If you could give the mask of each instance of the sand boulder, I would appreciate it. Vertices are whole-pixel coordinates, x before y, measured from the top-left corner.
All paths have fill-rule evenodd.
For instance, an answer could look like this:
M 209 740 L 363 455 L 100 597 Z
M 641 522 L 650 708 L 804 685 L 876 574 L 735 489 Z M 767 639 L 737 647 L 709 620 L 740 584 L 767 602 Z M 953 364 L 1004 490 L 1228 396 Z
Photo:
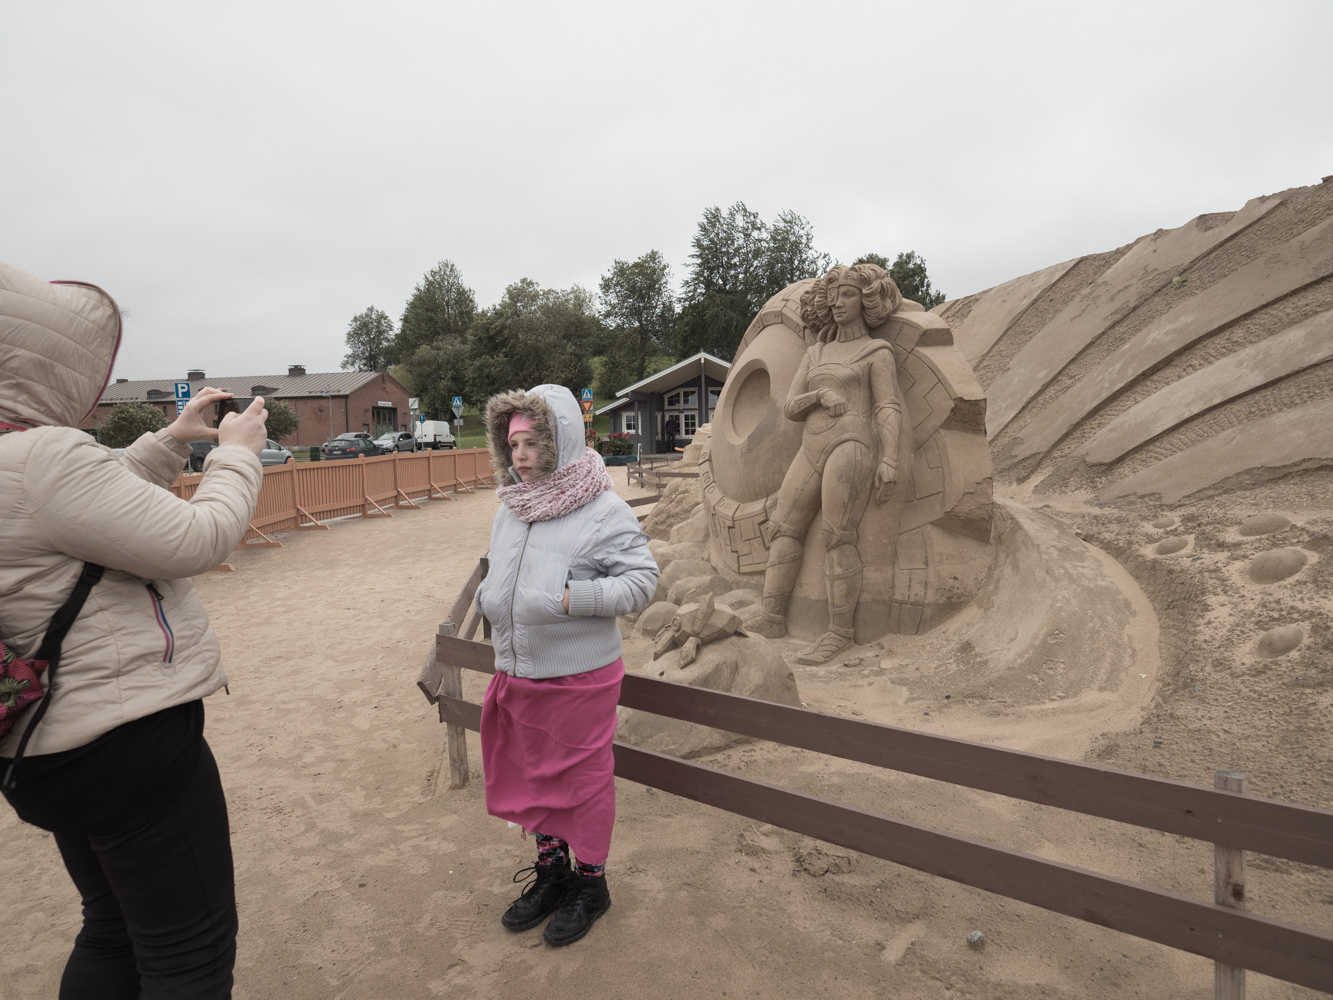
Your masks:
M 1266 512 L 1251 516 L 1240 525 L 1238 531 L 1241 536 L 1252 537 L 1268 534 L 1290 527 L 1292 522 L 1281 515 L 1274 512 Z
M 1263 634 L 1258 643 L 1258 654 L 1266 658 L 1273 658 L 1281 656 L 1297 648 L 1304 639 L 1304 633 L 1300 627 L 1292 625 L 1274 627 Z
M 1292 548 L 1281 548 L 1264 552 L 1253 559 L 1248 568 L 1249 577 L 1255 582 L 1265 584 L 1278 582 L 1293 576 L 1307 564 L 1307 556 L 1301 550 Z
M 733 636 L 699 648 L 693 662 L 682 669 L 680 650 L 674 650 L 643 666 L 641 673 L 677 683 L 737 694 L 799 707 L 800 699 L 794 675 L 774 645 L 759 636 Z M 630 709 L 620 708 L 616 738 L 648 749 L 681 757 L 692 757 L 715 751 L 745 740 L 736 734 Z

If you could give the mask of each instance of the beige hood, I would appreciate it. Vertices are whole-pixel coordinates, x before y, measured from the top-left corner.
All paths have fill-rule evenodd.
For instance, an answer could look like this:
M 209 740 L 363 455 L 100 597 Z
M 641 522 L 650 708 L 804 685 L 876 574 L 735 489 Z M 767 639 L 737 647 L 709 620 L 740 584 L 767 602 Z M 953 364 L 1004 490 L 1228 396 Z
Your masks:
M 121 316 L 116 302 L 97 286 L 78 282 L 49 282 L 0 261 L 0 422 L 26 426 L 76 426 L 94 409 L 108 382 L 121 337 Z

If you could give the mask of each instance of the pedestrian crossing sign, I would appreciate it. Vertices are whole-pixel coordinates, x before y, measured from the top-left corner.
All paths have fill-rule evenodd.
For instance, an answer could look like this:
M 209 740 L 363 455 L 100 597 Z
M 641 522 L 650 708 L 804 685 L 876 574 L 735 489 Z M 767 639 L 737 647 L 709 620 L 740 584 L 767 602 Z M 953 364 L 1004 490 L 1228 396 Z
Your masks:
M 581 400 L 587 402 L 593 402 L 593 393 L 591 388 L 583 388 L 581 395 Z

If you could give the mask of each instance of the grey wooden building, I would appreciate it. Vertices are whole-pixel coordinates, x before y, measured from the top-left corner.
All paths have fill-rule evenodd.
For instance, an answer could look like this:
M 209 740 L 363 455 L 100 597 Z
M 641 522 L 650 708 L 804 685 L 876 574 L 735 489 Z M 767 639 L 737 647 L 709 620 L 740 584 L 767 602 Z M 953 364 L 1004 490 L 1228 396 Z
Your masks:
M 611 433 L 624 432 L 632 433 L 644 454 L 663 452 L 666 448 L 664 427 L 669 416 L 675 416 L 677 423 L 676 446 L 688 445 L 700 425 L 710 422 L 731 364 L 704 352 L 700 352 L 617 392 L 617 400 L 597 410 L 597 415 L 609 414 Z

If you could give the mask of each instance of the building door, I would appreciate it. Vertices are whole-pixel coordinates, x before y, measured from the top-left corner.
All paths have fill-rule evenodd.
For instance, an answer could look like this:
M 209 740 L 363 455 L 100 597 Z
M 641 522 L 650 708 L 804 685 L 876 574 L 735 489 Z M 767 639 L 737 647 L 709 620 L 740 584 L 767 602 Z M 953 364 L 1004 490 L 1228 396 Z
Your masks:
M 385 434 L 397 431 L 397 412 L 395 408 L 372 407 L 371 414 L 373 427 L 372 434 L 376 439 Z

